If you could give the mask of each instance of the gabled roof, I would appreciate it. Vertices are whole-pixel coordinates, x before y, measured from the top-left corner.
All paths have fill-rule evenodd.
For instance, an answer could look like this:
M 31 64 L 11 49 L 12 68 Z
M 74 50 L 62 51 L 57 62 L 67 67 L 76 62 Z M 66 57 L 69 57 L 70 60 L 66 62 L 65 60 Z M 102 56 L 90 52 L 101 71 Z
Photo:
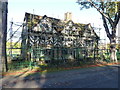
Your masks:
M 43 19 L 48 19 L 52 24 L 52 28 L 56 29 L 55 30 L 55 31 L 60 32 L 66 29 L 63 29 L 66 27 L 64 26 L 69 26 L 69 23 L 73 24 L 72 25 L 73 28 L 74 26 L 79 33 L 80 34 L 82 35 L 85 31 L 86 30 L 92 30 L 92 31 L 97 38 L 99 38 L 97 34 L 95 32 L 90 23 L 88 24 L 75 23 L 71 20 L 70 20 L 66 22 L 67 21 L 62 21 L 62 20 L 51 17 L 45 16 L 47 15 L 41 16 L 29 13 L 26 12 L 25 15 L 24 22 L 25 20 L 28 24 L 28 26 L 32 26 L 33 27 L 37 25 L 35 24 L 37 24 Z
M 33 27 L 37 25 L 35 24 L 37 24 L 43 19 L 47 19 L 51 22 L 52 22 L 53 25 L 59 24 L 57 23 L 61 21 L 62 20 L 51 17 L 45 16 L 47 15 L 41 16 L 29 13 L 26 12 L 25 14 L 24 21 L 26 21 L 27 24 L 28 22 L 28 26 L 33 26 Z
M 84 30 L 89 30 L 93 32 L 93 33 L 96 37 L 96 39 L 101 39 L 99 37 L 94 30 L 90 23 L 85 26 L 86 29 Z
M 26 12 L 25 14 L 24 21 L 27 20 L 31 19 L 32 18 L 35 20 L 39 20 L 43 18 L 44 19 L 46 17 L 50 19 L 60 21 L 60 19 L 58 19 L 51 17 L 46 16 L 48 15 L 41 16 L 34 14 L 28 13 Z

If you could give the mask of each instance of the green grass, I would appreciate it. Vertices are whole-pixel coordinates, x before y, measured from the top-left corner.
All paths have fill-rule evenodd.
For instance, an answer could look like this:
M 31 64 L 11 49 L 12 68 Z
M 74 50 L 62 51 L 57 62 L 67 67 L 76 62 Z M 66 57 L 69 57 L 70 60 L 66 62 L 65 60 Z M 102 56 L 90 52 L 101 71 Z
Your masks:
M 57 61 L 57 60 L 48 64 L 37 65 L 39 64 L 37 62 L 36 64 L 38 68 L 39 66 L 39 69 L 43 71 L 46 70 L 49 72 L 51 72 L 65 70 L 65 68 L 80 67 L 84 67 L 86 65 L 91 65 L 96 63 L 94 62 L 93 58 L 89 58 L 85 60 L 75 61 L 69 62 L 69 61 L 65 63 L 62 61 Z M 30 66 L 30 61 L 22 61 L 24 60 L 20 61 L 21 60 L 17 61 L 12 61 L 12 62 L 8 64 L 9 71 L 14 70 L 12 71 L 19 70 L 25 68 L 31 68 L 32 69 L 36 67 L 35 64 L 36 63 L 31 63 L 31 64 Z M 110 63 L 109 57 L 107 57 L 107 58 L 102 61 L 104 61 Z M 120 53 L 117 53 L 118 60 L 120 61 Z
M 23 68 L 29 67 L 29 63 L 31 62 L 28 61 L 13 61 L 9 63 L 8 62 L 8 66 L 9 70 L 19 70 Z
M 88 63 L 81 61 L 80 61 L 76 63 L 70 63 L 58 64 L 54 64 L 42 65 L 38 65 L 38 66 L 42 71 L 47 70 L 47 72 L 53 72 L 58 71 L 62 71 L 68 69 L 66 70 L 73 69 L 73 67 L 82 67 L 86 65 L 90 65 L 94 63 L 90 62 L 86 62 Z
M 120 52 L 117 52 L 117 59 L 120 60 Z

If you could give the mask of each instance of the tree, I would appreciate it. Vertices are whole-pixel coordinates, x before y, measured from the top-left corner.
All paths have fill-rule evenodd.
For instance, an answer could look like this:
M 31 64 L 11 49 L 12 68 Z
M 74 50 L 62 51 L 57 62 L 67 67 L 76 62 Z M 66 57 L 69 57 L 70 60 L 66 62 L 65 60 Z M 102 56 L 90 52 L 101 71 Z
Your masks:
M 0 54 L 0 64 L 4 64 L 2 65 L 0 65 L 1 66 L 5 67 L 5 70 L 8 71 L 7 61 L 6 50 L 6 44 L 7 30 L 7 0 L 1 0 L 0 3 L 0 14 L 1 12 L 0 17 L 0 51 L 1 49 Z
M 120 1 L 114 0 L 108 2 L 108 1 L 101 0 L 98 2 L 94 2 L 94 0 L 88 0 L 86 1 L 88 2 L 84 2 L 87 0 L 79 0 L 77 2 L 80 6 L 81 11 L 83 8 L 89 9 L 90 8 L 94 8 L 101 14 L 103 22 L 103 25 L 105 29 L 107 37 L 109 38 L 111 46 L 110 44 L 110 51 L 111 53 L 110 58 L 112 61 L 116 61 L 117 63 L 116 48 L 116 28 L 120 18 Z

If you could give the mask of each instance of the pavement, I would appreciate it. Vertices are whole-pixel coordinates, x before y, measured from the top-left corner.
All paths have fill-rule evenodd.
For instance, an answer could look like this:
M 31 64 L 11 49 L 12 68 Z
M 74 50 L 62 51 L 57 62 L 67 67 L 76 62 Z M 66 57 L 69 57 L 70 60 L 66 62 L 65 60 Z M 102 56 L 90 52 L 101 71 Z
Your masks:
M 25 72 L 20 74 L 17 76 L 6 76 L 1 79 L 2 81 L 2 88 L 118 88 L 118 74 L 119 74 L 118 70 L 120 67 L 120 65 L 107 65 L 109 66 L 95 67 L 84 68 L 68 70 L 64 71 L 54 72 L 49 72 L 45 71 L 42 73 L 37 73 L 37 72 L 30 75 L 24 76 L 26 77 L 21 77 Z

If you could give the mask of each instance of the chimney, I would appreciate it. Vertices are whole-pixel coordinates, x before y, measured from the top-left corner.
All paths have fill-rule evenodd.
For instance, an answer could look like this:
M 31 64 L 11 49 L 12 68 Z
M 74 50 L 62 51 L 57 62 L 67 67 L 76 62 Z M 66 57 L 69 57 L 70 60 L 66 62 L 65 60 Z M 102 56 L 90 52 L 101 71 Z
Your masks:
M 72 20 L 72 13 L 71 12 L 67 12 L 66 14 L 65 12 L 65 16 L 64 21 L 67 21 Z

